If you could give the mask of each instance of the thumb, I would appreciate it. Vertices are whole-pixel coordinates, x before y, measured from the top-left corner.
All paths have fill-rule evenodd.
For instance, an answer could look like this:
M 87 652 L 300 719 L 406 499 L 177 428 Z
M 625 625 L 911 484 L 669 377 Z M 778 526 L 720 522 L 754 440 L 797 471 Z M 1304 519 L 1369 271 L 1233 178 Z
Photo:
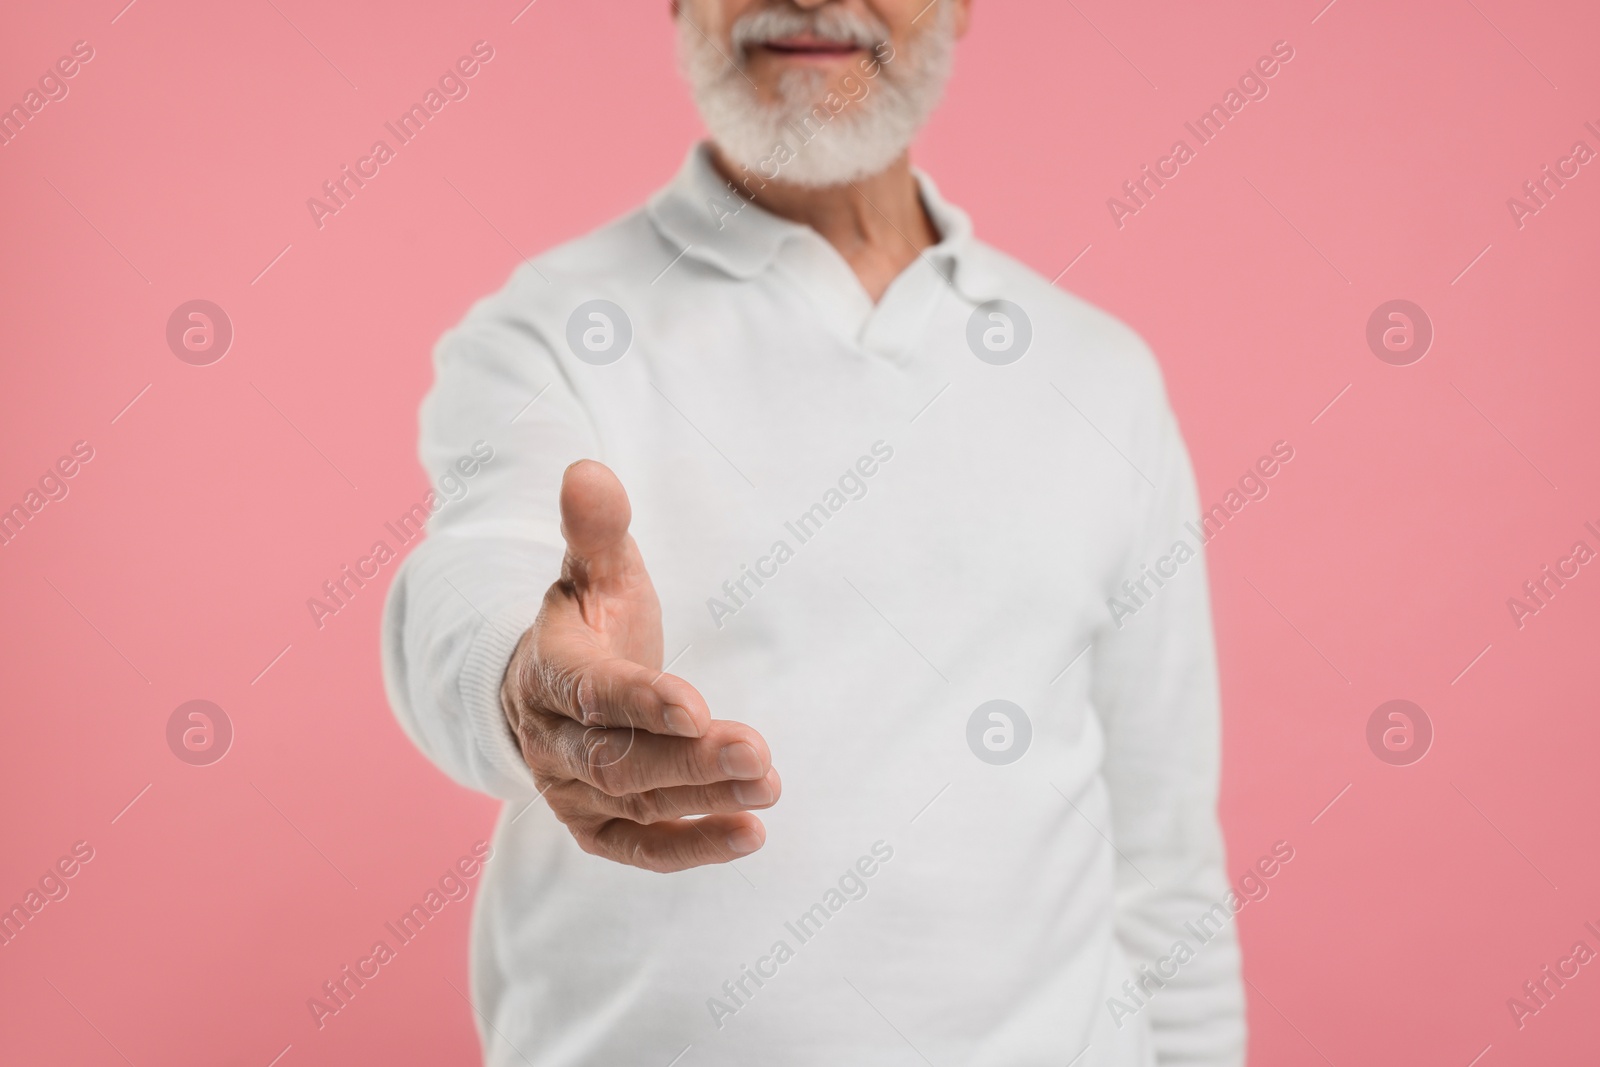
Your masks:
M 631 505 L 620 481 L 608 467 L 594 460 L 579 460 L 564 471 L 560 495 L 561 531 L 567 546 L 568 562 L 590 582 L 625 580 L 640 562 L 637 549 L 628 533 L 631 516 Z

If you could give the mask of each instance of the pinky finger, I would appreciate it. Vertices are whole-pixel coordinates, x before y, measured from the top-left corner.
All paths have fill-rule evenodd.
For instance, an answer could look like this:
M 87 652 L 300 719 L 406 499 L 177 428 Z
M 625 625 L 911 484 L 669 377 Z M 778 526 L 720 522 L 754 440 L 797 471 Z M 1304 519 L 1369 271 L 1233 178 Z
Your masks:
M 645 825 L 624 819 L 609 820 L 596 829 L 587 850 L 615 861 L 659 873 L 669 873 L 738 859 L 759 849 L 765 842 L 765 828 L 756 816 L 746 813 L 712 815 L 697 819 L 677 819 Z

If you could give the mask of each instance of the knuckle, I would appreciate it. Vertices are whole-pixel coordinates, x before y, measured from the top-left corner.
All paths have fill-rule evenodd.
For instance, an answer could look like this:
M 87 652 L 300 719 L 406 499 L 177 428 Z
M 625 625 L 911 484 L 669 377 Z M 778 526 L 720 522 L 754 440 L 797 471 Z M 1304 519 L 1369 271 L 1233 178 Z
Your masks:
M 608 813 L 595 811 L 586 806 L 567 823 L 568 830 L 582 851 L 588 854 L 614 861 L 618 859 L 618 841 L 614 832 L 615 823 Z
M 580 721 L 587 723 L 595 723 L 600 721 L 593 671 L 587 670 L 573 671 L 572 694 L 569 706 L 577 708 Z
M 632 757 L 634 737 L 631 729 L 608 729 L 593 727 L 586 731 L 583 741 L 586 764 L 596 788 L 614 797 L 639 791 L 638 778 L 638 761 Z
M 617 784 L 617 775 L 608 764 L 596 759 L 594 755 L 594 746 L 585 745 L 585 766 L 587 778 L 595 788 L 609 797 L 617 797 L 623 795 Z
M 628 792 L 627 773 L 615 757 L 613 741 L 604 731 L 591 731 L 583 740 L 585 766 L 590 779 L 596 788 L 611 797 L 618 797 Z
M 588 854 L 602 858 L 612 858 L 605 848 L 596 834 L 591 831 L 574 827 L 569 827 L 571 834 L 582 851 Z
M 536 667 L 538 680 L 536 691 L 541 695 L 541 701 L 548 710 L 559 713 L 576 706 L 576 697 L 582 672 L 574 668 L 565 668 L 548 658 L 541 658 Z
M 617 863 L 653 870 L 647 844 L 643 838 L 637 838 L 630 844 L 616 821 L 606 820 L 581 832 L 575 831 L 574 835 L 581 849 L 587 853 Z
M 520 715 L 513 716 L 508 710 L 507 721 L 512 737 L 525 764 L 535 773 L 535 778 L 540 768 L 540 754 L 539 747 L 524 717 Z
M 635 823 L 646 824 L 659 820 L 658 807 L 651 793 L 629 793 L 617 798 L 617 803 L 621 816 Z
M 545 799 L 548 806 L 557 819 L 576 833 L 585 813 L 569 788 L 563 784 L 546 788 Z
M 551 780 L 561 777 L 562 765 L 559 748 L 559 735 L 552 731 L 550 718 L 542 712 L 530 711 L 520 717 L 513 730 L 525 760 L 537 779 Z
M 634 865 L 656 873 L 669 873 L 677 869 L 679 865 L 674 860 L 673 850 L 669 846 L 645 836 L 641 838 L 635 843 L 632 860 Z

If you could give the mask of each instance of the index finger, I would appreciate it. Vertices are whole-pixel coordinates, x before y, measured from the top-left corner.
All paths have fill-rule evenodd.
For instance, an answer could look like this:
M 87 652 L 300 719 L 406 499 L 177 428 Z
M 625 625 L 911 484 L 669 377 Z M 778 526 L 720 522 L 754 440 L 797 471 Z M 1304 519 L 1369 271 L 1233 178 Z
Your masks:
M 698 738 L 708 729 L 712 718 L 705 700 L 691 684 L 681 678 L 624 659 L 577 648 L 566 650 L 546 647 L 531 658 L 533 677 L 522 680 L 521 693 L 537 709 L 564 716 L 586 726 L 633 727 L 657 734 Z

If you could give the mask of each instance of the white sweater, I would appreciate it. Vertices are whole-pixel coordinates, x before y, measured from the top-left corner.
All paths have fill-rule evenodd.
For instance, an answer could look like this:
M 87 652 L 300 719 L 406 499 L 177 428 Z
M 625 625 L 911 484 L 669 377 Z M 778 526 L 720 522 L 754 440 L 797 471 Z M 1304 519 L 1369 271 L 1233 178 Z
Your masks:
M 506 800 L 475 913 L 472 992 L 490 1065 L 734 1065 L 1239 1065 L 1244 1053 L 1243 1000 L 1233 923 L 1202 943 L 1190 927 L 1229 894 L 1215 809 L 1219 758 L 1218 699 L 1204 560 L 1158 563 L 1198 511 L 1190 467 L 1152 355 L 1131 330 L 973 238 L 969 221 L 921 176 L 923 200 L 943 239 L 872 304 L 843 260 L 813 231 L 740 204 L 696 148 L 677 178 L 642 210 L 526 264 L 438 343 L 436 384 L 422 407 L 420 456 L 448 499 L 394 580 L 385 614 L 384 665 L 390 699 L 407 734 L 456 781 Z M 659 876 L 585 855 L 543 804 L 503 719 L 496 693 L 507 661 L 560 564 L 557 494 L 564 466 L 586 456 L 614 468 L 632 498 L 634 532 L 661 598 L 669 667 L 703 692 L 715 717 L 745 721 L 767 738 L 784 784 L 762 850 L 733 864 Z

